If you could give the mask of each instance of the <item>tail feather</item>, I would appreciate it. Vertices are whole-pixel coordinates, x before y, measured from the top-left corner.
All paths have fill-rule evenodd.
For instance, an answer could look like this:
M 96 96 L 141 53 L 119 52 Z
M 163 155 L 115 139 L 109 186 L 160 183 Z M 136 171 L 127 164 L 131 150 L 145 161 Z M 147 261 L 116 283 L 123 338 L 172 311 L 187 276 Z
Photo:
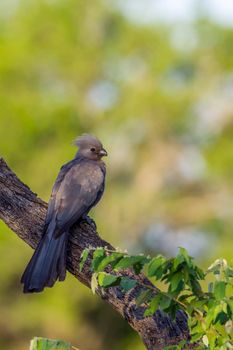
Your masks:
M 42 238 L 35 251 L 28 265 L 25 270 L 23 275 L 21 281 L 24 285 L 24 293 L 41 292 L 46 286 L 51 288 L 58 279 L 61 281 L 65 279 L 66 271 L 66 249 L 67 233 L 64 233 L 55 239 L 53 232 L 53 227 L 49 226 L 46 233 Z
M 64 233 L 61 240 L 60 236 L 59 238 L 55 238 L 55 241 L 59 241 L 59 243 L 57 243 L 57 247 L 55 247 L 55 251 L 51 252 L 51 256 L 53 253 L 56 257 L 55 259 L 53 258 L 50 263 L 50 268 L 48 272 L 48 275 L 47 286 L 52 287 L 58 278 L 61 282 L 65 279 L 66 273 L 66 236 Z

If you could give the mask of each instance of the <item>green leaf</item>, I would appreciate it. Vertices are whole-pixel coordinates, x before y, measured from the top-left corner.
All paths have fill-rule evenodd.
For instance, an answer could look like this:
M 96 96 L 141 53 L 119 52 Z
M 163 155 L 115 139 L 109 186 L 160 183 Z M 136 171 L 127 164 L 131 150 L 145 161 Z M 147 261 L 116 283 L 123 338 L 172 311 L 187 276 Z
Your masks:
M 182 302 L 189 298 L 193 296 L 194 295 L 189 293 L 187 294 L 183 294 L 179 296 L 178 300 L 181 302 Z
M 91 266 L 93 271 L 97 273 L 98 267 L 101 262 L 105 257 L 106 256 L 106 252 L 105 252 L 104 248 L 97 248 L 94 252 L 92 261 L 92 265 Z
M 139 306 L 144 303 L 147 303 L 151 298 L 153 294 L 154 293 L 150 290 L 149 289 L 142 291 L 136 299 L 136 303 L 138 307 Z
M 154 314 L 157 309 L 158 309 L 160 301 L 162 295 L 160 294 L 158 294 L 154 297 L 153 298 L 149 304 L 148 308 L 145 310 L 144 314 L 145 318 L 146 316 L 150 316 Z
M 174 262 L 174 268 L 176 269 L 181 263 L 186 262 L 187 265 L 191 267 L 192 265 L 192 259 L 188 254 L 185 248 L 180 247 L 179 250 L 179 252 L 177 256 L 175 257 Z
M 215 323 L 219 323 L 218 322 L 222 325 L 223 325 L 228 321 L 228 317 L 225 312 L 224 313 L 223 311 L 219 313 L 216 318 Z
M 97 290 L 98 284 L 97 278 L 98 274 L 97 273 L 93 273 L 91 280 L 91 289 L 93 294 L 95 294 L 96 288 Z
M 81 272 L 86 261 L 88 257 L 90 249 L 89 251 L 89 248 L 86 248 L 82 251 L 81 258 L 79 266 L 79 271 Z
M 162 266 L 166 260 L 162 255 L 158 255 L 158 256 L 152 259 L 148 265 L 148 277 L 151 277 L 155 276 L 159 278 L 162 276 Z M 158 270 L 160 270 L 159 273 L 159 275 L 157 274 Z
M 205 333 L 203 330 L 202 324 L 199 320 L 192 318 L 194 319 L 189 319 L 190 322 L 191 320 L 191 324 L 189 324 L 190 329 L 191 331 L 191 335 L 193 338 L 197 338 L 199 334 L 201 338 Z M 193 325 L 192 323 L 193 321 Z
M 175 274 L 171 276 L 170 283 L 170 288 L 171 292 L 177 291 L 181 291 L 182 290 L 184 285 L 182 273 L 175 273 Z
M 213 308 L 214 313 L 214 317 L 213 317 L 216 322 L 216 320 L 217 318 L 220 313 L 221 315 L 222 311 L 223 308 L 221 304 L 222 303 L 218 304 L 214 307 Z
M 174 270 L 177 270 L 180 265 L 184 263 L 185 260 L 183 256 L 181 255 L 177 255 L 173 260 L 173 266 Z
M 216 281 L 214 285 L 214 295 L 217 300 L 221 300 L 225 297 L 226 287 L 226 282 L 222 281 Z
M 199 284 L 198 280 L 194 279 L 191 279 L 190 282 L 191 289 L 195 295 L 199 297 L 203 294 L 200 283 Z
M 228 301 L 228 305 L 230 309 L 232 314 L 233 314 L 233 299 L 229 299 Z
M 225 271 L 226 278 L 227 277 L 233 277 L 233 268 L 232 267 L 228 267 Z
M 207 312 L 205 320 L 205 321 L 208 328 L 212 322 L 214 322 L 216 317 L 215 313 L 215 309 L 214 307 L 210 309 Z
M 118 276 L 114 275 L 105 272 L 102 272 L 98 273 L 98 282 L 100 286 L 106 288 L 112 286 L 118 285 L 120 281 L 120 278 Z
M 181 247 L 179 247 L 179 255 L 183 256 L 186 261 L 189 261 L 191 258 L 188 254 L 187 250 L 185 248 Z
M 110 255 L 105 257 L 102 259 L 97 267 L 97 271 L 99 272 L 104 270 L 109 264 L 113 267 L 115 266 L 124 255 L 123 253 L 115 252 Z
M 115 265 L 114 270 L 118 270 L 122 269 L 131 268 L 133 267 L 136 273 L 139 273 L 141 270 L 143 266 L 148 260 L 145 256 L 141 255 L 137 255 L 139 256 L 130 256 L 124 257 Z
M 178 345 L 178 349 L 183 349 L 183 347 L 187 344 L 187 340 L 183 340 L 179 342 Z
M 136 286 L 137 282 L 137 281 L 132 279 L 128 277 L 122 277 L 121 280 L 120 285 L 122 289 L 126 292 L 130 290 L 131 289 Z
M 162 310 L 167 310 L 165 309 L 169 308 L 170 305 L 172 301 L 172 299 L 168 296 L 164 294 L 162 294 L 160 300 L 159 305 Z
M 193 263 L 192 262 L 193 258 L 189 256 L 185 248 L 180 247 L 178 255 L 174 258 L 174 267 L 176 270 L 178 266 L 184 262 L 185 262 L 188 267 L 193 267 Z
M 199 333 L 196 333 L 191 336 L 191 343 L 193 343 L 199 341 L 203 336 L 203 332 Z
M 145 264 L 145 260 L 143 260 L 133 265 L 133 268 L 136 275 L 137 273 L 137 275 L 141 273 L 142 269 L 143 269 Z

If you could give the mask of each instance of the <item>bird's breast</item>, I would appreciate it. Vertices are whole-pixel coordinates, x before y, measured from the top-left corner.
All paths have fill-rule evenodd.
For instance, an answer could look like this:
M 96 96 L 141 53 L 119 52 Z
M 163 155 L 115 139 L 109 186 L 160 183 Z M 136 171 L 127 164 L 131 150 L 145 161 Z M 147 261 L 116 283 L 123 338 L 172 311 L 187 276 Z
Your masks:
M 87 162 L 87 163 L 78 164 L 77 166 L 71 169 L 71 175 L 70 177 L 72 182 L 75 182 L 80 184 L 80 186 L 88 192 L 90 192 L 100 187 L 104 180 L 104 174 L 99 165 L 94 163 L 95 162 L 91 163 Z

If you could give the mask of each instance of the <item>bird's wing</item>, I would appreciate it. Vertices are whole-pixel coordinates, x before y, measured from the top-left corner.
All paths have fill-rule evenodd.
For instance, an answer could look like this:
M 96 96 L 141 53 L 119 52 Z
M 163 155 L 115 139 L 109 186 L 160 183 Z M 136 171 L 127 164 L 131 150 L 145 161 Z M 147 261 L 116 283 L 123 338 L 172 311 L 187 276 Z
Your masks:
M 61 167 L 60 171 L 54 184 L 49 202 L 45 220 L 45 228 L 44 230 L 45 232 L 47 228 L 53 217 L 54 213 L 56 199 L 56 195 L 65 176 L 74 164 L 74 161 L 71 161 Z
M 100 198 L 104 187 L 104 180 L 105 176 L 99 165 L 92 162 L 83 161 L 75 164 L 68 170 L 62 180 L 55 197 L 54 213 L 56 216 L 56 230 L 58 234 L 67 229 L 85 214 L 87 214 L 94 204 L 95 205 Z

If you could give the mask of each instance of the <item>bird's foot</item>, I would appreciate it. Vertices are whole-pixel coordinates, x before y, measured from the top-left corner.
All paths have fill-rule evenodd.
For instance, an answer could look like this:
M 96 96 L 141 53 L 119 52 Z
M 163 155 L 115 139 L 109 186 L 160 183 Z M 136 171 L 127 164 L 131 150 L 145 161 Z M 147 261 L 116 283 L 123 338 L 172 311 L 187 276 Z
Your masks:
M 88 216 L 83 216 L 83 218 L 82 219 L 88 223 L 90 225 L 96 230 L 97 228 L 96 224 L 94 220 Z

